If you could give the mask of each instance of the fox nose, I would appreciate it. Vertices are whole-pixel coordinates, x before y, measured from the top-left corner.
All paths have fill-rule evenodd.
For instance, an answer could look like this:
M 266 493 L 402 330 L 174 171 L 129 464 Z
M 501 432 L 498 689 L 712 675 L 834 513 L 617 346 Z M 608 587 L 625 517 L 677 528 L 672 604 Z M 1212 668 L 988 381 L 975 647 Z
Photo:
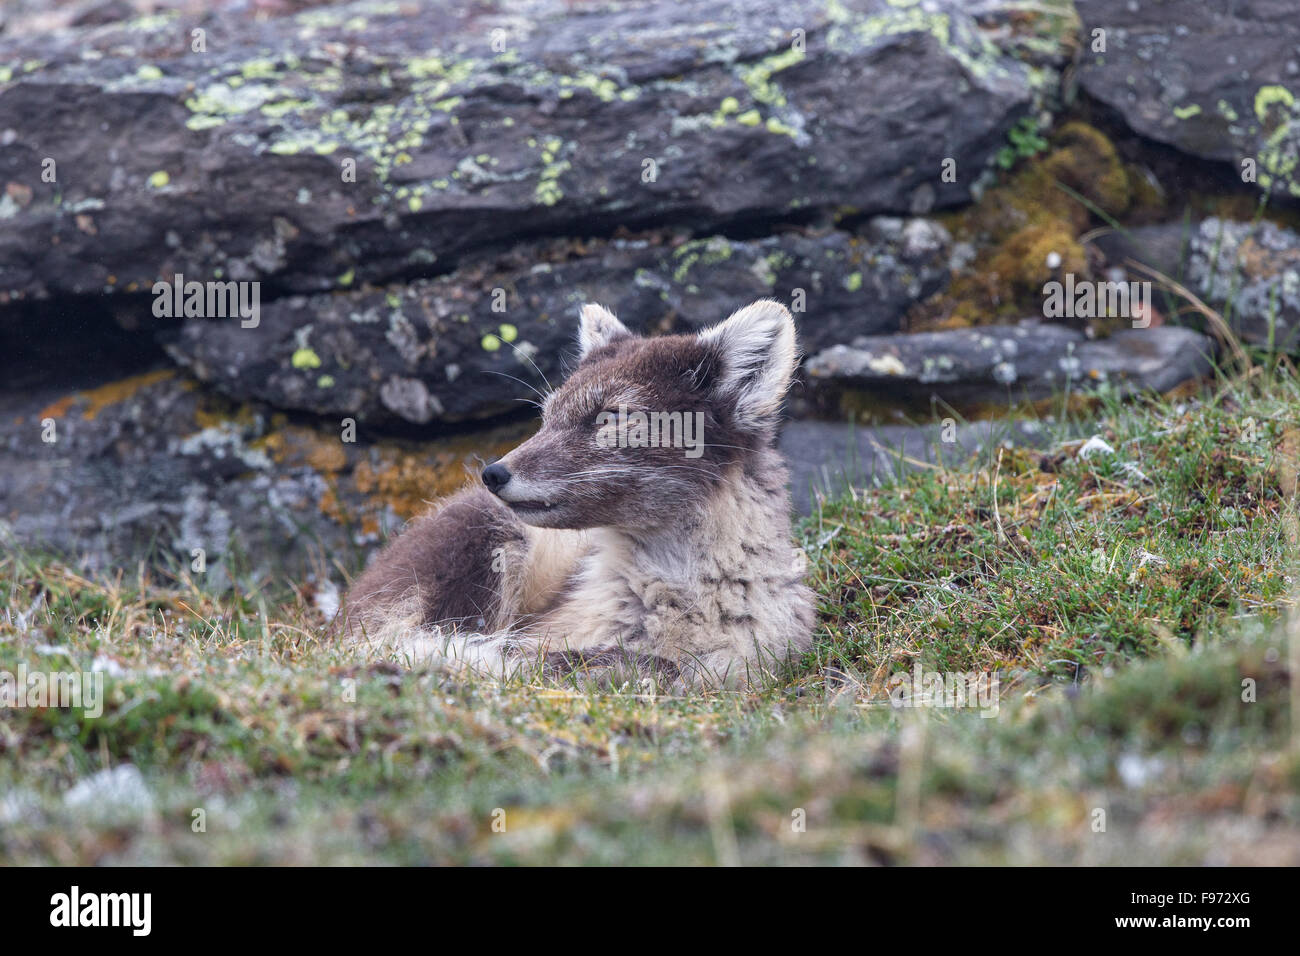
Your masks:
M 488 466 L 482 473 L 482 481 L 491 492 L 495 494 L 511 480 L 511 472 L 499 461 Z

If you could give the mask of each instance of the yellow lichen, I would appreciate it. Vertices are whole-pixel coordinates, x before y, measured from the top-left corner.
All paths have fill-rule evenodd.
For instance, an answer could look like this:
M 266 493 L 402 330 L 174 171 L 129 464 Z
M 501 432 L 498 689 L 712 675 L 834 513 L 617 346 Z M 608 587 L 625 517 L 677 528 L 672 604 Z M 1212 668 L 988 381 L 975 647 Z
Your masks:
M 64 417 L 75 405 L 79 405 L 83 420 L 92 420 L 107 407 L 121 403 L 149 386 L 174 377 L 178 373 L 173 369 L 163 369 L 118 380 L 93 389 L 65 396 L 46 407 L 39 414 L 39 419 Z
M 427 510 L 430 502 L 455 492 L 473 478 L 470 467 L 476 458 L 489 461 L 501 456 L 517 444 L 520 438 L 518 429 L 510 429 L 508 437 L 499 431 L 496 435 L 458 437 L 441 442 L 432 450 L 425 446 L 416 449 L 385 443 L 377 446 L 371 459 L 360 461 L 353 471 L 352 478 L 357 492 L 367 497 L 369 507 L 380 509 L 389 507 L 401 517 L 408 518 Z
M 274 461 L 293 467 L 307 465 L 321 473 L 332 474 L 344 470 L 347 465 L 347 456 L 343 443 L 336 432 L 322 431 L 306 427 L 286 425 L 274 430 L 254 445 L 263 448 Z

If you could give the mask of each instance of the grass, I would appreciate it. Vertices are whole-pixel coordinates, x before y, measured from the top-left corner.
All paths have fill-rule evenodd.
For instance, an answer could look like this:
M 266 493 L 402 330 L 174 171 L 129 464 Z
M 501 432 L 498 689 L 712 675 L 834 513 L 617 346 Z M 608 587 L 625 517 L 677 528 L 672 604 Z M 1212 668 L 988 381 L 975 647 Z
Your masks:
M 1203 402 L 1109 407 L 1091 451 L 1082 440 L 1060 443 L 1050 451 L 994 448 L 980 467 L 957 470 L 930 468 L 900 484 L 826 504 L 805 531 L 829 638 L 821 662 L 848 666 L 877 680 L 914 656 L 936 670 L 999 670 L 1018 679 L 1073 678 L 1088 670 L 1151 655 L 1165 645 L 1191 646 L 1202 628 L 1232 610 L 1272 617 L 1286 597 L 1295 515 L 1294 492 L 1300 448 L 1300 405 L 1293 383 L 1271 385 L 1267 394 L 1230 390 Z
M 184 574 L 166 579 L 144 568 L 114 580 L 88 580 L 58 561 L 11 552 L 0 567 L 0 671 L 106 671 L 103 714 L 53 707 L 0 708 L 0 863 L 1300 863 L 1300 750 L 1294 730 L 1300 627 L 1289 613 L 1295 591 L 1296 472 L 1300 454 L 1300 388 L 1292 374 L 1274 369 L 1190 398 L 1106 404 L 1092 429 L 1112 451 L 1059 442 L 1044 451 L 998 448 L 960 468 L 929 467 L 889 484 L 827 502 L 799 528 L 822 609 L 816 650 L 758 692 L 675 698 L 626 692 L 586 695 L 571 687 L 475 681 L 368 660 L 332 642 L 308 594 L 249 585 L 212 595 Z M 997 675 L 995 708 L 890 707 L 890 691 L 916 671 Z

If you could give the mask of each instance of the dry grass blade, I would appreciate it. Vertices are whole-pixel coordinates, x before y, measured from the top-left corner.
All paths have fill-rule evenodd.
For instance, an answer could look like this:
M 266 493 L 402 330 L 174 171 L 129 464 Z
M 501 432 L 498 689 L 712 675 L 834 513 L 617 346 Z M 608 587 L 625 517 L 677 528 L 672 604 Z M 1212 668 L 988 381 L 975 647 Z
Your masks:
M 1241 369 L 1247 372 L 1251 369 L 1253 364 L 1235 334 L 1220 313 L 1206 305 L 1202 300 L 1183 285 L 1161 271 L 1130 258 L 1125 260 L 1128 266 L 1141 274 L 1148 275 L 1166 290 L 1186 299 L 1207 320 L 1214 335 L 1231 353 Z

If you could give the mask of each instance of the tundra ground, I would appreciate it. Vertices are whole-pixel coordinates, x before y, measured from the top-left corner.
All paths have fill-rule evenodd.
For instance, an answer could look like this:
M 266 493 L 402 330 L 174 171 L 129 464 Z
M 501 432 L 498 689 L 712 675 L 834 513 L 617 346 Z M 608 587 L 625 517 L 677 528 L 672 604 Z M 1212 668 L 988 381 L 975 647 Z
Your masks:
M 1101 406 L 1087 422 L 1062 415 L 1041 425 L 1096 440 L 1048 443 L 1045 451 L 996 447 L 960 468 L 920 467 L 895 483 L 824 502 L 798 529 L 822 605 L 816 647 L 804 660 L 751 693 L 669 698 L 635 686 L 601 694 L 525 681 L 502 684 L 397 667 L 336 646 L 306 591 L 245 578 L 232 593 L 210 594 L 193 577 L 140 570 L 90 581 L 60 562 L 12 551 L 0 563 L 0 673 L 102 670 L 106 695 L 101 716 L 53 707 L 0 707 L 0 862 L 79 864 L 146 863 L 1300 863 L 1300 744 L 1296 712 L 1300 626 L 1295 611 L 1300 388 L 1292 372 L 1273 369 L 1192 396 Z M 900 675 L 996 674 L 996 707 L 892 706 Z

